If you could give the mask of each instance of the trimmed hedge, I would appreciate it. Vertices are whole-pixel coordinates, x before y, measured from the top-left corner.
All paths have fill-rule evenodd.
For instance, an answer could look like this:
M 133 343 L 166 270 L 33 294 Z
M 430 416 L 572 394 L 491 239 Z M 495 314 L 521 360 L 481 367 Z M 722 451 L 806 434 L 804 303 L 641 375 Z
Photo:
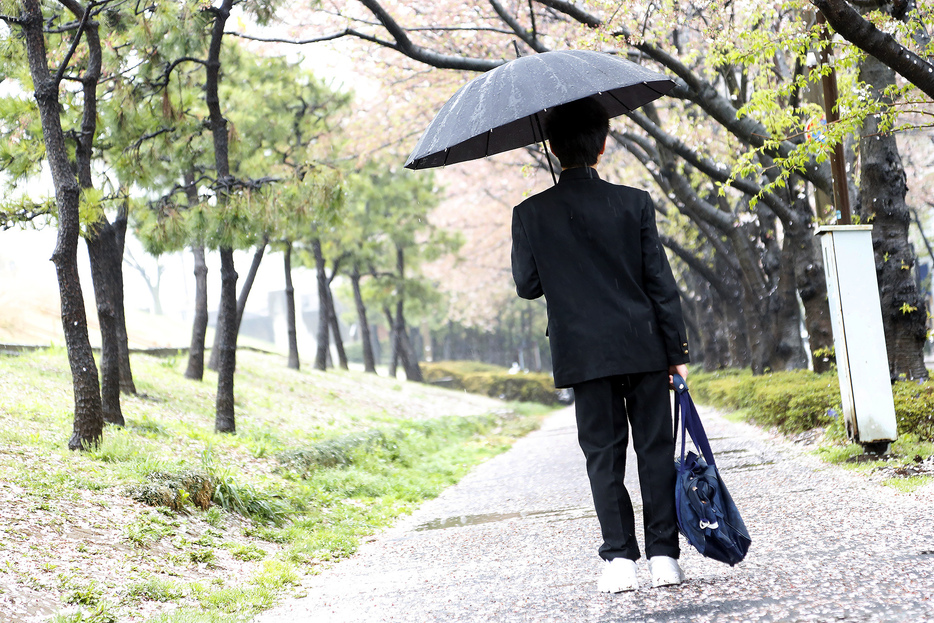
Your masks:
M 893 386 L 893 393 L 895 401 L 899 435 L 909 432 L 918 435 L 921 440 L 934 442 L 934 382 L 928 381 L 921 383 L 909 381 L 898 381 Z
M 692 372 L 688 383 L 692 394 L 697 401 L 721 408 L 744 411 L 745 419 L 760 425 L 777 428 L 784 433 L 798 433 L 815 427 L 830 425 L 842 412 L 838 378 L 835 373 L 816 374 L 807 370 L 772 373 L 754 377 L 749 370 L 725 370 L 713 373 Z M 899 435 L 913 434 L 925 441 L 934 441 L 934 381 L 922 382 L 900 381 L 893 384 L 893 394 Z
M 833 413 L 841 413 L 838 381 L 836 375 L 828 374 L 818 375 L 806 370 L 776 373 L 754 377 L 749 370 L 732 370 L 714 373 L 691 373 L 688 384 L 692 394 L 697 400 L 717 407 L 738 410 L 745 410 L 747 419 L 763 426 L 776 427 L 784 433 L 796 433 L 816 427 L 829 425 L 833 420 Z
M 470 361 L 449 361 L 443 362 L 420 363 L 424 378 L 428 382 L 451 388 L 511 401 L 534 402 L 549 405 L 558 405 L 560 401 L 551 375 L 546 373 L 521 373 L 510 374 L 507 369 L 499 366 Z

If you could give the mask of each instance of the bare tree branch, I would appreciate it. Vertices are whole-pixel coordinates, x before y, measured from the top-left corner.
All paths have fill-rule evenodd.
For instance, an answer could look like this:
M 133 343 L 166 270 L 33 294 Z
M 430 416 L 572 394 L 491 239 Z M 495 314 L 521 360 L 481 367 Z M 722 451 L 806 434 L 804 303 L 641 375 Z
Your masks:
M 921 57 L 902 45 L 890 34 L 882 31 L 862 16 L 844 0 L 810 0 L 813 5 L 818 8 L 835 31 L 863 51 L 873 56 L 916 86 L 934 100 L 934 65 L 926 59 Z
M 715 270 L 708 265 L 704 260 L 685 248 L 674 239 L 667 235 L 660 234 L 659 238 L 662 244 L 671 251 L 689 267 L 695 273 L 710 284 L 723 300 L 730 300 L 735 297 L 735 293 L 726 283 L 722 276 Z
M 365 7 L 370 10 L 394 39 L 394 45 L 376 41 L 382 45 L 392 48 L 413 59 L 430 65 L 437 68 L 484 72 L 503 64 L 504 60 L 495 60 L 472 58 L 442 54 L 414 44 L 408 36 L 406 29 L 399 25 L 377 0 L 359 0 Z
M 61 83 L 65 71 L 71 59 L 75 52 L 90 18 L 91 12 L 96 3 L 92 1 L 88 5 L 85 10 L 77 31 L 74 37 L 67 53 L 53 79 L 53 84 L 57 86 Z M 68 0 L 63 0 L 63 4 L 67 6 Z
M 717 182 L 730 185 L 751 197 L 759 197 L 786 223 L 794 220 L 795 216 L 787 204 L 771 193 L 763 193 L 761 187 L 748 179 L 736 178 L 731 179 L 731 168 L 719 164 L 701 155 L 678 139 L 670 135 L 652 121 L 649 117 L 638 111 L 633 111 L 627 116 L 663 146 L 675 153 L 709 178 Z
M 514 15 L 512 15 L 496 0 L 489 0 L 490 4 L 499 16 L 523 42 L 538 53 L 548 51 L 548 48 L 539 41 L 533 31 L 523 28 Z
M 602 21 L 598 18 L 577 7 L 571 3 L 564 0 L 534 0 L 538 3 L 553 9 L 568 16 L 582 24 L 592 28 L 597 28 L 602 25 Z
M 341 31 L 319 37 L 307 39 L 294 39 L 274 38 L 261 37 L 233 31 L 225 31 L 223 35 L 229 35 L 244 39 L 261 42 L 280 43 L 295 45 L 302 45 L 334 40 L 347 36 L 353 36 L 385 46 L 392 47 L 392 43 L 376 39 L 373 37 L 352 29 L 348 28 Z

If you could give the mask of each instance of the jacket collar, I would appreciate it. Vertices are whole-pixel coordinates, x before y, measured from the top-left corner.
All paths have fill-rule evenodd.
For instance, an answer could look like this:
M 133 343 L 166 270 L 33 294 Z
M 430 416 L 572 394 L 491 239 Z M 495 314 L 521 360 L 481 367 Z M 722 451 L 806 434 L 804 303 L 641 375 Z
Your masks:
M 601 179 L 598 173 L 593 167 L 576 167 L 563 170 L 560 174 L 559 183 L 571 180 L 590 179 L 597 180 Z

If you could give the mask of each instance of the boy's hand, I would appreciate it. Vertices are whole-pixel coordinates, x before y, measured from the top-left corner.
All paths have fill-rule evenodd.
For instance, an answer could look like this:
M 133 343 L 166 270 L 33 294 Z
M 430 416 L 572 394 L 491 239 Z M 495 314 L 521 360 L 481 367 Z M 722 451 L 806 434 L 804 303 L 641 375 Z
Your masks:
M 678 374 L 686 381 L 688 374 L 687 366 L 684 364 L 679 364 L 677 365 L 673 365 L 669 367 L 669 384 L 671 389 L 674 389 L 673 382 L 673 375 Z

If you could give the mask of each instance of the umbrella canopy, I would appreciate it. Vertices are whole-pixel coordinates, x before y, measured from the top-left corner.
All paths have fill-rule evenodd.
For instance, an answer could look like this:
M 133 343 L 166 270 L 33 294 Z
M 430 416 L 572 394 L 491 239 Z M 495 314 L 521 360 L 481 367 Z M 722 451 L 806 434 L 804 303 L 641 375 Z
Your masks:
M 605 53 L 579 50 L 547 52 L 515 59 L 479 76 L 459 89 L 432 120 L 404 166 L 411 169 L 426 169 L 476 159 L 521 147 L 543 140 L 540 113 L 546 109 L 594 95 L 612 117 L 626 113 L 660 97 L 672 89 L 675 83 L 662 74 L 646 69 L 636 63 Z

